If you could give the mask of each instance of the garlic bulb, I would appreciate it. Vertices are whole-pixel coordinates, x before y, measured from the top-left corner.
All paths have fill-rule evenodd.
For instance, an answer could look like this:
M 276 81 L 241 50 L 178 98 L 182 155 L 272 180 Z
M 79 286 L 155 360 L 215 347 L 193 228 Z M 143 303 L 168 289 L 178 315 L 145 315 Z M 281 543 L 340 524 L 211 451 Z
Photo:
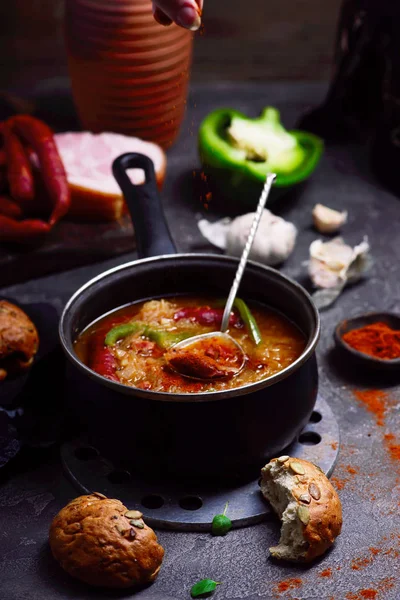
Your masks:
M 277 265 L 285 261 L 293 251 L 297 235 L 297 229 L 293 224 L 273 214 L 265 208 L 262 215 L 255 239 L 250 254 L 250 259 L 268 265 Z M 255 213 L 248 213 L 232 220 L 225 219 L 210 224 L 205 218 L 197 223 L 203 236 L 213 244 L 226 251 L 226 254 L 233 256 L 240 256 L 247 240 Z
M 314 225 L 317 230 L 322 233 L 333 233 L 339 230 L 343 224 L 347 221 L 347 211 L 340 212 L 330 208 L 321 204 L 316 204 L 312 212 Z
M 297 235 L 297 229 L 293 224 L 273 214 L 269 210 L 264 210 L 250 255 L 250 259 L 269 265 L 276 265 L 285 261 L 293 250 Z M 254 213 L 248 213 L 233 220 L 227 233 L 226 248 L 227 254 L 234 256 L 240 256 L 247 240 L 254 217 Z

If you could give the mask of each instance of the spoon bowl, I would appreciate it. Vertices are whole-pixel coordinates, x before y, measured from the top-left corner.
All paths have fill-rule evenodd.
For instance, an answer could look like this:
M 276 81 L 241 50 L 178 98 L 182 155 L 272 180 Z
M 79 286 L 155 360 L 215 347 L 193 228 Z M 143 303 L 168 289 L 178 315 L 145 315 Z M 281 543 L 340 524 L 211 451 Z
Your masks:
M 241 346 L 229 334 L 222 332 L 212 332 L 194 336 L 180 342 L 172 347 L 164 356 L 167 363 L 172 370 L 188 378 L 199 380 L 206 380 L 229 379 L 239 374 L 245 366 L 246 356 Z

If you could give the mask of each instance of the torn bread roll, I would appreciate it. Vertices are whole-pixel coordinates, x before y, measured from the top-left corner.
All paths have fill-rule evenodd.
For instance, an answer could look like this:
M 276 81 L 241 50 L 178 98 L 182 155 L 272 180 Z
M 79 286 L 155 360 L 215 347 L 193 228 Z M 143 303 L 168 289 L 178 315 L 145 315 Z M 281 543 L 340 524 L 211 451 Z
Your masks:
M 342 512 L 340 500 L 335 490 L 323 472 L 315 465 L 307 461 L 287 456 L 272 459 L 261 471 L 261 491 L 263 495 L 270 503 L 272 507 L 282 521 L 281 536 L 278 545 L 269 549 L 272 557 L 290 561 L 309 562 L 321 555 L 332 545 L 341 531 L 342 523 Z

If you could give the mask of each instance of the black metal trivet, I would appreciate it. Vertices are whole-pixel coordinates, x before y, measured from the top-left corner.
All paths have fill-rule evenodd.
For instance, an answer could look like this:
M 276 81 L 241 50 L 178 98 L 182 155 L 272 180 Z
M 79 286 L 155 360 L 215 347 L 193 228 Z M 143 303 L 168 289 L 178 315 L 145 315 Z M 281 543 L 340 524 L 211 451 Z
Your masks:
M 222 473 L 220 485 L 213 485 L 209 487 L 203 481 L 196 484 L 177 483 L 172 481 L 154 482 L 143 481 L 134 474 L 105 458 L 83 438 L 62 444 L 61 453 L 63 465 L 69 477 L 81 493 L 100 492 L 109 497 L 115 497 L 121 500 L 128 508 L 141 510 L 148 524 L 155 527 L 179 530 L 201 531 L 210 529 L 214 515 L 222 513 L 227 502 L 229 502 L 228 514 L 235 527 L 242 527 L 264 520 L 270 512 L 270 508 L 261 496 L 258 478 L 244 485 L 232 486 L 224 486 Z M 309 422 L 295 441 L 281 453 L 311 461 L 317 464 L 329 477 L 334 469 L 339 449 L 339 430 L 337 422 L 329 405 L 319 396 Z

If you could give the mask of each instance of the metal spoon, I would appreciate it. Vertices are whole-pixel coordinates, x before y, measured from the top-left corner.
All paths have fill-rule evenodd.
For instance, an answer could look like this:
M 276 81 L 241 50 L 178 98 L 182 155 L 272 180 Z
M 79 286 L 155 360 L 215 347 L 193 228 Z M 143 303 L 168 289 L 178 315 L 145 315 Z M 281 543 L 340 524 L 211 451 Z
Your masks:
M 176 372 L 186 377 L 201 380 L 211 380 L 225 378 L 230 378 L 237 375 L 244 368 L 246 356 L 241 346 L 227 332 L 229 324 L 229 319 L 248 258 L 271 187 L 276 178 L 276 174 L 268 174 L 266 179 L 251 227 L 224 310 L 220 331 L 197 335 L 189 338 L 178 343 L 165 353 L 164 357 L 168 365 Z M 223 363 L 221 354 L 226 357 Z

